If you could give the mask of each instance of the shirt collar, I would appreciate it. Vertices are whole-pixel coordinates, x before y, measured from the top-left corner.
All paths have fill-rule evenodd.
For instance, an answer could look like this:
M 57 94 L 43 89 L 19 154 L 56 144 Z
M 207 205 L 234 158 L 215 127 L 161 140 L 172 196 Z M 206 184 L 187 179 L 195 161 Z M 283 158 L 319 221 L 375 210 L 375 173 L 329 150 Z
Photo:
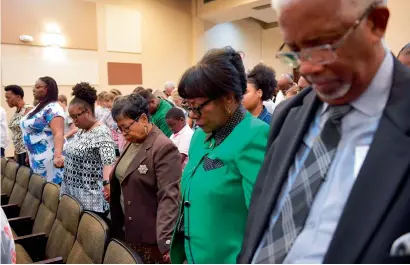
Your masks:
M 180 135 L 181 134 L 185 131 L 191 128 L 189 126 L 187 123 L 179 132 L 174 134 L 174 136 Z
M 212 138 L 216 139 L 215 140 L 215 144 L 218 145 L 223 142 L 226 138 L 242 120 L 245 118 L 246 112 L 245 108 L 241 105 L 240 105 L 227 121 L 225 125 L 221 127 L 218 131 L 208 134 L 206 138 L 205 137 L 205 142 L 206 142 Z
M 258 119 L 259 119 L 263 120 L 266 116 L 268 113 L 268 112 L 265 106 L 263 106 L 263 109 L 261 113 L 259 114 Z
M 393 77 L 394 63 L 393 56 L 390 52 L 386 52 L 384 59 L 377 72 L 366 91 L 358 98 L 350 103 L 353 108 L 361 112 L 370 117 L 375 116 L 381 115 L 386 104 L 389 96 L 392 84 Z M 324 102 L 323 107 L 321 114 L 323 114 L 327 109 L 329 105 Z

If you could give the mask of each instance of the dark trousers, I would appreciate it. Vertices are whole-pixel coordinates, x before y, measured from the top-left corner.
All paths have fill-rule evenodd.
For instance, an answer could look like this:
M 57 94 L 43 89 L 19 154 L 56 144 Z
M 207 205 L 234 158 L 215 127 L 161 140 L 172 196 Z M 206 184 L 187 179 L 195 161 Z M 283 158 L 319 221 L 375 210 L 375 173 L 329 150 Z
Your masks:
M 22 154 L 18 154 L 16 155 L 17 161 L 16 161 L 19 165 L 23 165 L 27 166 L 26 161 L 27 153 L 20 153 Z
M 1 148 L 1 157 L 5 157 L 5 149 L 3 148 Z

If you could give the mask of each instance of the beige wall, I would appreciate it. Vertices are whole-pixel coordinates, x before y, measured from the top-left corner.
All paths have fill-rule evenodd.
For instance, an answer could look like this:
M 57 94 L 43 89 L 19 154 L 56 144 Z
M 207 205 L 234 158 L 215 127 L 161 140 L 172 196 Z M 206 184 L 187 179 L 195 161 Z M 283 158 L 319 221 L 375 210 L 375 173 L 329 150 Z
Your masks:
M 205 30 L 203 38 L 204 42 L 204 51 L 214 48 L 219 48 L 227 46 L 230 46 L 237 50 L 243 51 L 245 54 L 244 64 L 246 69 L 250 68 L 261 61 L 262 33 L 262 27 L 257 22 L 250 20 L 241 20 L 238 21 L 214 25 L 210 23 L 205 23 Z
M 194 60 L 198 61 L 208 49 L 219 48 L 229 45 L 235 49 L 245 52 L 244 64 L 247 71 L 260 62 L 262 62 L 274 68 L 278 76 L 292 70 L 283 64 L 274 57 L 277 50 L 283 42 L 279 28 L 263 29 L 261 25 L 254 20 L 249 19 L 220 24 L 214 24 L 207 22 L 196 21 L 194 26 L 195 30 L 195 44 Z
M 410 18 L 409 14 L 410 8 L 410 0 L 388 0 L 388 7 L 390 11 L 390 17 L 387 31 L 386 36 L 386 40 L 389 48 L 397 55 L 400 49 L 406 44 L 410 42 L 410 32 L 409 28 L 410 24 Z
M 279 28 L 275 28 L 264 30 L 259 24 L 252 20 L 243 20 L 217 25 L 202 20 L 197 17 L 198 13 L 197 0 L 192 0 L 192 6 L 189 0 L 88 0 L 96 3 L 98 47 L 98 83 L 96 87 L 98 91 L 106 90 L 112 88 L 118 88 L 125 94 L 129 93 L 134 89 L 135 85 L 117 86 L 108 86 L 106 62 L 143 63 L 143 83 L 144 87 L 161 88 L 164 82 L 168 80 L 178 81 L 184 70 L 197 61 L 211 48 L 220 47 L 230 45 L 237 49 L 245 52 L 245 68 L 249 69 L 261 61 L 273 67 L 278 76 L 291 70 L 275 59 L 275 53 L 282 42 Z M 105 15 L 104 8 L 106 4 L 120 5 L 139 10 L 142 16 L 142 54 L 108 52 L 106 51 L 105 34 Z M 388 5 L 391 12 L 391 16 L 386 36 L 388 46 L 396 53 L 405 43 L 410 42 L 410 31 L 406 30 L 410 21 L 407 10 L 410 10 L 410 0 L 389 0 Z M 5 105 L 4 94 L 2 89 L 0 94 L 2 106 L 7 110 L 7 114 L 10 119 L 13 112 Z M 31 103 L 33 99 L 30 85 L 25 87 L 26 101 Z M 59 86 L 62 94 L 70 95 L 72 85 Z M 8 148 L 8 155 L 12 154 L 13 148 Z M 2 83 L 2 77 L 0 74 L 0 84 L 7 85 Z M 202 13 L 207 11 L 199 8 Z M 0 48 L 0 61 L 2 56 Z
M 76 49 L 97 50 L 97 31 L 96 10 L 95 3 L 87 1 L 59 0 L 38 0 L 34 1 L 30 0 L 19 0 L 7 1 L 1 1 L 3 13 L 2 14 L 3 25 L 2 32 L 2 43 L 22 45 L 28 45 L 18 40 L 21 34 L 34 36 L 34 40 L 30 45 L 44 46 L 42 39 L 43 35 L 46 30 L 46 24 L 52 23 L 58 25 L 65 40 L 63 47 Z
M 169 80 L 177 82 L 184 70 L 192 64 L 192 51 L 193 47 L 192 42 L 192 26 L 191 5 L 189 0 L 92 0 L 96 2 L 97 14 L 98 48 L 98 82 L 95 86 L 98 92 L 112 88 L 118 88 L 125 94 L 129 94 L 137 85 L 108 86 L 107 62 L 141 63 L 143 70 L 143 86 L 161 90 L 164 83 Z M 110 52 L 106 52 L 105 33 L 105 4 L 112 4 L 126 6 L 127 8 L 136 9 L 141 12 L 142 18 L 142 54 Z M 6 110 L 8 119 L 10 119 L 14 111 L 5 104 L 4 92 L 1 88 L 0 97 L 1 104 Z M 25 94 L 25 101 L 29 103 L 33 102 L 32 90 L 31 86 L 24 86 Z M 69 96 L 73 84 L 59 85 L 60 93 Z M 19 46 L 24 50 L 19 50 L 24 53 L 30 54 L 27 49 L 35 49 L 33 47 L 27 46 Z M 11 156 L 14 151 L 11 143 L 7 151 L 7 156 Z M 3 87 L 9 84 L 3 84 L 0 78 L 0 83 Z M 75 50 L 70 50 L 70 52 L 75 52 Z M 2 65 L 2 67 L 7 67 L 7 65 Z M 41 14 L 38 15 L 40 20 Z M 44 48 L 36 47 L 38 49 Z

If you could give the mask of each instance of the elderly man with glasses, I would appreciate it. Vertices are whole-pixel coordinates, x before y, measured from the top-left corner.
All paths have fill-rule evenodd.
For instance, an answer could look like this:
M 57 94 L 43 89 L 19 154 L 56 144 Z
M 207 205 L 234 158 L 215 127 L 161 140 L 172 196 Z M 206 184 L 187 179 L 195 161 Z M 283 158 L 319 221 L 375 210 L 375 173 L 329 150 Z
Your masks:
M 410 109 L 410 71 L 396 60 L 382 43 L 389 17 L 389 11 L 384 2 L 370 0 L 274 0 L 273 4 L 277 11 L 279 24 L 285 41 L 276 56 L 289 65 L 298 69 L 311 85 L 289 100 L 285 101 L 276 108 L 273 118 L 266 157 L 254 188 L 242 250 L 237 261 L 245 263 L 409 263 L 410 227 L 410 121 L 409 117 Z

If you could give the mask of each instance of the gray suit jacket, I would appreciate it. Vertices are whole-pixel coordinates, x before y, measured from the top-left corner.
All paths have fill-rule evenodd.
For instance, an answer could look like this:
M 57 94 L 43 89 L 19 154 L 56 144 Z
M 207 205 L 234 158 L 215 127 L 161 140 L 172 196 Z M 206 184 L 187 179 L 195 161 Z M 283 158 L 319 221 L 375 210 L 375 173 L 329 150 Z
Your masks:
M 410 257 L 392 258 L 389 253 L 393 242 L 402 235 L 410 232 L 410 71 L 395 59 L 393 82 L 391 92 L 372 143 L 349 197 L 334 235 L 324 259 L 324 263 L 410 263 Z M 250 263 L 268 226 L 273 208 L 277 201 L 282 186 L 288 175 L 289 168 L 294 161 L 296 153 L 299 149 L 305 134 L 320 104 L 315 92 L 311 88 L 307 88 L 290 100 L 284 102 L 277 107 L 273 115 L 270 136 L 268 143 L 266 157 L 255 185 L 249 211 L 247 226 L 241 251 L 237 259 L 238 263 Z

